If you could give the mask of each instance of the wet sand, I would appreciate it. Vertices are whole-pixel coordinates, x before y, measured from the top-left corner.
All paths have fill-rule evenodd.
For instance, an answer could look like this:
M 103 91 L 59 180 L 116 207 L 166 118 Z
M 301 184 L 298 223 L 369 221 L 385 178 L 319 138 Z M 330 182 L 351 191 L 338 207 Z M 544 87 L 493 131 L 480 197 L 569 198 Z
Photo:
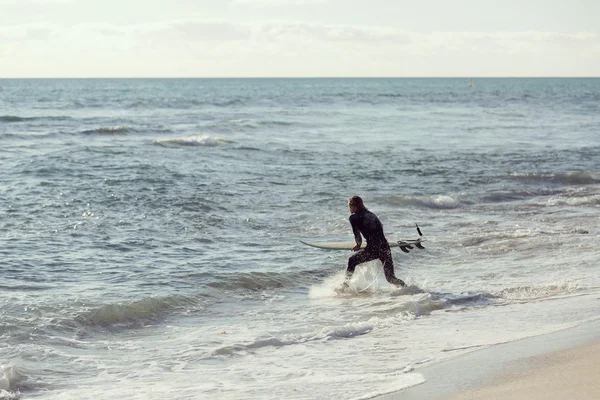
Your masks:
M 551 400 L 574 399 L 585 400 L 600 399 L 600 340 L 589 344 L 548 354 L 537 356 L 522 360 L 527 364 L 526 368 L 500 374 L 480 387 L 466 390 L 450 398 L 454 400 L 467 400 L 484 399 L 491 400 L 510 399 Z
M 434 399 L 455 400 L 502 400 L 522 399 L 533 400 L 576 399 L 581 400 L 600 399 L 600 320 L 568 329 L 504 344 L 495 345 L 483 350 L 475 351 L 451 360 L 428 366 L 414 371 L 423 375 L 427 379 L 425 383 L 402 391 L 378 397 L 377 400 L 430 400 Z

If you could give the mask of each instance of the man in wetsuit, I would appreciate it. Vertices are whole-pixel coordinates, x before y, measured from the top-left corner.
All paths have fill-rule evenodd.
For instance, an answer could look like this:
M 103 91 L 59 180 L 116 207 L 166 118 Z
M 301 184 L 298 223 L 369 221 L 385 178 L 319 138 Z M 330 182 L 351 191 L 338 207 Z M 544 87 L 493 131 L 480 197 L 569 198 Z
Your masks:
M 348 199 L 348 206 L 351 213 L 349 220 L 355 237 L 356 245 L 353 249 L 357 253 L 349 257 L 345 284 L 347 284 L 354 272 L 356 266 L 362 263 L 378 259 L 383 263 L 383 267 L 386 279 L 388 282 L 397 286 L 405 286 L 404 282 L 395 276 L 391 250 L 386 238 L 385 238 L 381 222 L 375 214 L 367 210 L 359 196 L 354 196 Z M 360 249 L 362 242 L 361 233 L 367 243 L 365 249 Z

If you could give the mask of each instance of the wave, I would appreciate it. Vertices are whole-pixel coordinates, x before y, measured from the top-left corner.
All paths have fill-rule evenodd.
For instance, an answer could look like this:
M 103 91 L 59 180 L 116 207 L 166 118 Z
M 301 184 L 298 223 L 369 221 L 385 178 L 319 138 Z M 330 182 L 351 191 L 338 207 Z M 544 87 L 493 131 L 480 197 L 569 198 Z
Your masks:
M 579 290 L 578 286 L 571 283 L 555 283 L 553 284 L 530 286 L 522 286 L 505 289 L 495 294 L 498 297 L 506 300 L 517 301 L 524 301 L 544 299 L 557 296 L 558 295 L 571 294 L 576 292 Z
M 414 206 L 422 208 L 437 209 L 456 209 L 464 206 L 465 196 L 463 195 L 443 195 L 421 196 L 400 195 L 398 196 L 393 196 L 385 199 L 385 202 L 394 206 L 398 206 L 402 207 L 409 206 Z
M 194 136 L 178 138 L 164 139 L 155 139 L 153 142 L 154 144 L 165 147 L 183 147 L 187 146 L 210 147 L 214 147 L 226 145 L 233 142 L 223 138 L 217 137 L 213 137 L 206 135 L 201 136 Z
M 458 306 L 467 307 L 478 307 L 490 305 L 494 304 L 499 296 L 498 295 L 486 292 L 467 292 L 456 295 L 457 294 L 435 294 L 434 297 L 440 297 L 445 303 L 446 307 Z
M 589 195 L 573 196 L 558 196 L 545 199 L 541 199 L 536 201 L 530 201 L 526 203 L 527 206 L 534 207 L 538 207 L 545 208 L 551 206 L 560 206 L 565 205 L 573 207 L 577 207 L 594 206 L 600 205 L 600 195 L 594 194 Z
M 228 356 L 241 355 L 267 347 L 280 347 L 316 341 L 342 340 L 364 335 L 380 327 L 385 327 L 402 323 L 410 319 L 415 319 L 414 315 L 406 313 L 396 315 L 390 318 L 383 318 L 373 317 L 366 321 L 352 322 L 340 327 L 325 327 L 309 332 L 286 335 L 281 338 L 272 337 L 266 338 L 261 338 L 245 343 L 239 343 L 218 348 L 213 351 L 213 356 Z
M 19 391 L 15 392 L 11 392 L 1 389 L 0 390 L 0 400 L 15 400 L 20 398 L 21 396 L 20 392 Z
M 274 120 L 269 120 L 251 119 L 245 118 L 247 119 L 234 119 L 227 121 L 229 124 L 252 128 L 257 128 L 261 126 L 267 126 L 265 127 L 274 126 L 291 126 L 296 123 L 290 121 Z
M 237 97 L 239 98 L 235 98 L 219 101 L 209 102 L 207 103 L 217 107 L 223 107 L 223 108 L 245 104 L 249 99 L 250 98 L 243 98 Z
M 203 287 L 201 292 L 184 295 L 171 295 L 160 297 L 149 297 L 126 302 L 112 303 L 102 305 L 81 307 L 68 313 L 63 309 L 60 315 L 71 314 L 66 317 L 53 317 L 48 320 L 47 329 L 52 330 L 56 328 L 80 334 L 89 333 L 97 329 L 112 331 L 118 331 L 126 329 L 138 329 L 150 324 L 161 323 L 170 316 L 201 312 L 215 302 L 228 297 L 228 293 L 234 292 L 241 293 L 248 293 L 252 296 L 258 292 L 263 297 L 265 290 L 288 288 L 294 288 L 303 284 L 301 280 L 320 280 L 326 272 L 320 271 L 304 271 L 288 273 L 240 273 L 224 274 L 204 273 L 185 275 L 184 279 L 198 280 Z M 10 330 L 10 326 L 0 328 Z
M 530 197 L 532 195 L 530 193 L 520 192 L 499 192 L 497 193 L 491 193 L 483 196 L 482 201 L 486 203 L 501 203 L 515 201 L 524 200 L 526 197 Z
M 377 94 L 377 97 L 383 97 L 396 98 L 405 97 L 405 94 L 401 93 L 381 93 Z
M 386 311 L 387 315 L 379 316 L 374 316 L 364 321 L 351 322 L 341 326 L 330 326 L 316 329 L 310 332 L 291 334 L 280 337 L 263 337 L 244 343 L 233 344 L 217 348 L 212 352 L 213 356 L 231 356 L 244 355 L 263 348 L 270 347 L 276 348 L 316 341 L 344 340 L 368 334 L 379 329 L 386 329 L 429 314 L 435 311 L 459 306 L 462 308 L 479 306 L 480 307 L 494 303 L 495 296 L 489 293 L 440 294 L 423 292 L 420 296 Z M 350 296 L 355 296 L 358 294 L 353 292 Z M 399 291 L 400 295 L 406 288 Z M 331 286 L 331 282 L 324 284 Z M 322 293 L 322 290 L 317 289 L 318 292 Z M 412 295 L 412 291 L 407 294 Z
M 397 380 L 398 373 L 396 372 L 393 377 L 395 383 L 383 385 L 371 392 L 352 399 L 350 400 L 367 400 L 381 398 L 389 394 L 394 394 L 406 389 L 425 383 L 426 381 L 425 377 L 419 373 L 409 373 L 413 371 L 412 367 L 405 367 L 401 372 L 404 374 L 402 380 Z M 377 377 L 381 379 L 381 375 L 379 373 Z
M 129 103 L 123 105 L 124 108 L 133 109 L 153 109 L 157 108 L 176 109 L 188 109 L 192 108 L 206 105 L 206 102 L 201 101 L 193 99 L 179 98 L 162 98 L 160 99 L 142 99 L 133 101 Z
M 9 115 L 4 115 L 6 116 L 0 116 L 0 122 L 10 123 L 15 122 L 23 122 L 25 121 L 35 119 L 33 118 L 27 118 Z
M 125 126 L 113 126 L 111 127 L 104 127 L 88 130 L 82 131 L 81 134 L 94 135 L 119 135 L 137 131 L 133 129 Z
M 270 289 L 276 289 L 290 287 L 297 287 L 303 285 L 307 285 L 326 276 L 328 272 L 323 270 L 307 270 L 303 271 L 297 271 L 290 273 L 275 273 L 253 272 L 229 274 L 219 274 L 210 276 L 211 282 L 207 283 L 207 286 L 220 291 L 225 290 L 231 290 L 233 291 L 240 290 L 260 291 Z
M 240 273 L 222 274 L 206 273 L 190 274 L 179 278 L 197 282 L 201 287 L 197 293 L 170 295 L 159 297 L 147 297 L 135 300 L 95 305 L 79 305 L 65 309 L 48 310 L 48 316 L 43 324 L 45 332 L 49 334 L 54 331 L 75 333 L 79 335 L 92 334 L 96 331 L 118 331 L 143 328 L 148 325 L 160 324 L 170 317 L 201 313 L 217 301 L 228 299 L 231 292 L 245 296 L 259 296 L 264 299 L 266 290 L 271 290 L 295 288 L 302 285 L 304 281 L 321 279 L 325 272 L 319 271 L 303 271 L 288 273 Z M 0 334 L 20 330 L 17 325 L 0 325 Z
M 35 117 L 22 117 L 11 115 L 4 115 L 0 117 L 0 123 L 11 123 L 24 122 L 38 120 L 67 120 L 71 117 L 63 116 L 57 116 Z
M 176 296 L 157 297 L 147 298 L 135 301 L 125 303 L 107 304 L 78 313 L 71 319 L 60 321 L 53 321 L 53 323 L 63 327 L 74 329 L 85 328 L 93 328 L 97 327 L 111 329 L 132 329 L 139 328 L 150 323 L 156 322 L 161 320 L 170 314 L 177 313 L 186 313 L 200 310 L 205 307 L 207 300 L 205 295 L 194 295 L 190 296 L 174 295 Z
M 5 400 L 11 400 L 20 398 L 21 394 L 19 388 L 19 383 L 25 380 L 27 377 L 19 372 L 19 371 L 16 367 L 8 365 L 0 365 L 0 399 Z
M 533 182 L 556 183 L 568 185 L 575 185 L 596 184 L 600 183 L 600 171 L 573 171 L 575 172 L 555 173 L 525 172 L 514 172 L 509 174 L 509 178 L 527 182 Z
M 225 108 L 233 106 L 244 105 L 251 99 L 243 97 L 219 100 L 215 99 L 203 99 L 180 97 L 160 97 L 158 98 L 144 98 L 132 100 L 127 100 L 124 102 L 117 102 L 115 106 L 130 109 L 172 109 L 187 110 L 202 107 L 214 107 Z M 85 104 L 75 102 L 74 106 L 79 107 L 94 107 L 96 103 L 89 101 Z M 97 104 L 102 104 L 99 99 Z

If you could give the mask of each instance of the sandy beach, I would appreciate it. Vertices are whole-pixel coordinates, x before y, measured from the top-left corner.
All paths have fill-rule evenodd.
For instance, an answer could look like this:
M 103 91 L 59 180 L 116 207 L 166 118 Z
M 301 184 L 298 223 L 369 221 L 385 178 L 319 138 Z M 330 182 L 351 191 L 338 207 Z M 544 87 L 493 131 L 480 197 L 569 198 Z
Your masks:
M 517 399 L 538 400 L 551 400 L 574 399 L 583 400 L 600 399 L 600 334 L 600 321 L 595 321 L 558 332 L 498 345 L 458 357 L 452 360 L 429 366 L 418 372 L 422 373 L 426 380 L 424 384 L 399 392 L 380 397 L 379 400 L 426 400 L 437 399 L 466 400 L 508 400 Z
M 600 399 L 600 341 L 596 341 L 590 344 L 521 360 L 525 367 L 493 377 L 482 386 L 467 390 L 451 398 L 455 400 L 473 400 L 477 399 L 498 400 L 505 399 L 554 400 L 571 399 L 588 400 Z

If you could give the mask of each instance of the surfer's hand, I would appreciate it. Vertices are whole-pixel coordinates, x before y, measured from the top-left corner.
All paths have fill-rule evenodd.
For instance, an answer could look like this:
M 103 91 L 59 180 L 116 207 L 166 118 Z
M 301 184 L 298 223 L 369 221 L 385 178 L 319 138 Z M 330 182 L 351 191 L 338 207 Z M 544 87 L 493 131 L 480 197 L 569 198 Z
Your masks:
M 357 251 L 359 250 L 361 246 L 357 244 L 358 245 L 355 245 L 352 249 L 352 251 Z

